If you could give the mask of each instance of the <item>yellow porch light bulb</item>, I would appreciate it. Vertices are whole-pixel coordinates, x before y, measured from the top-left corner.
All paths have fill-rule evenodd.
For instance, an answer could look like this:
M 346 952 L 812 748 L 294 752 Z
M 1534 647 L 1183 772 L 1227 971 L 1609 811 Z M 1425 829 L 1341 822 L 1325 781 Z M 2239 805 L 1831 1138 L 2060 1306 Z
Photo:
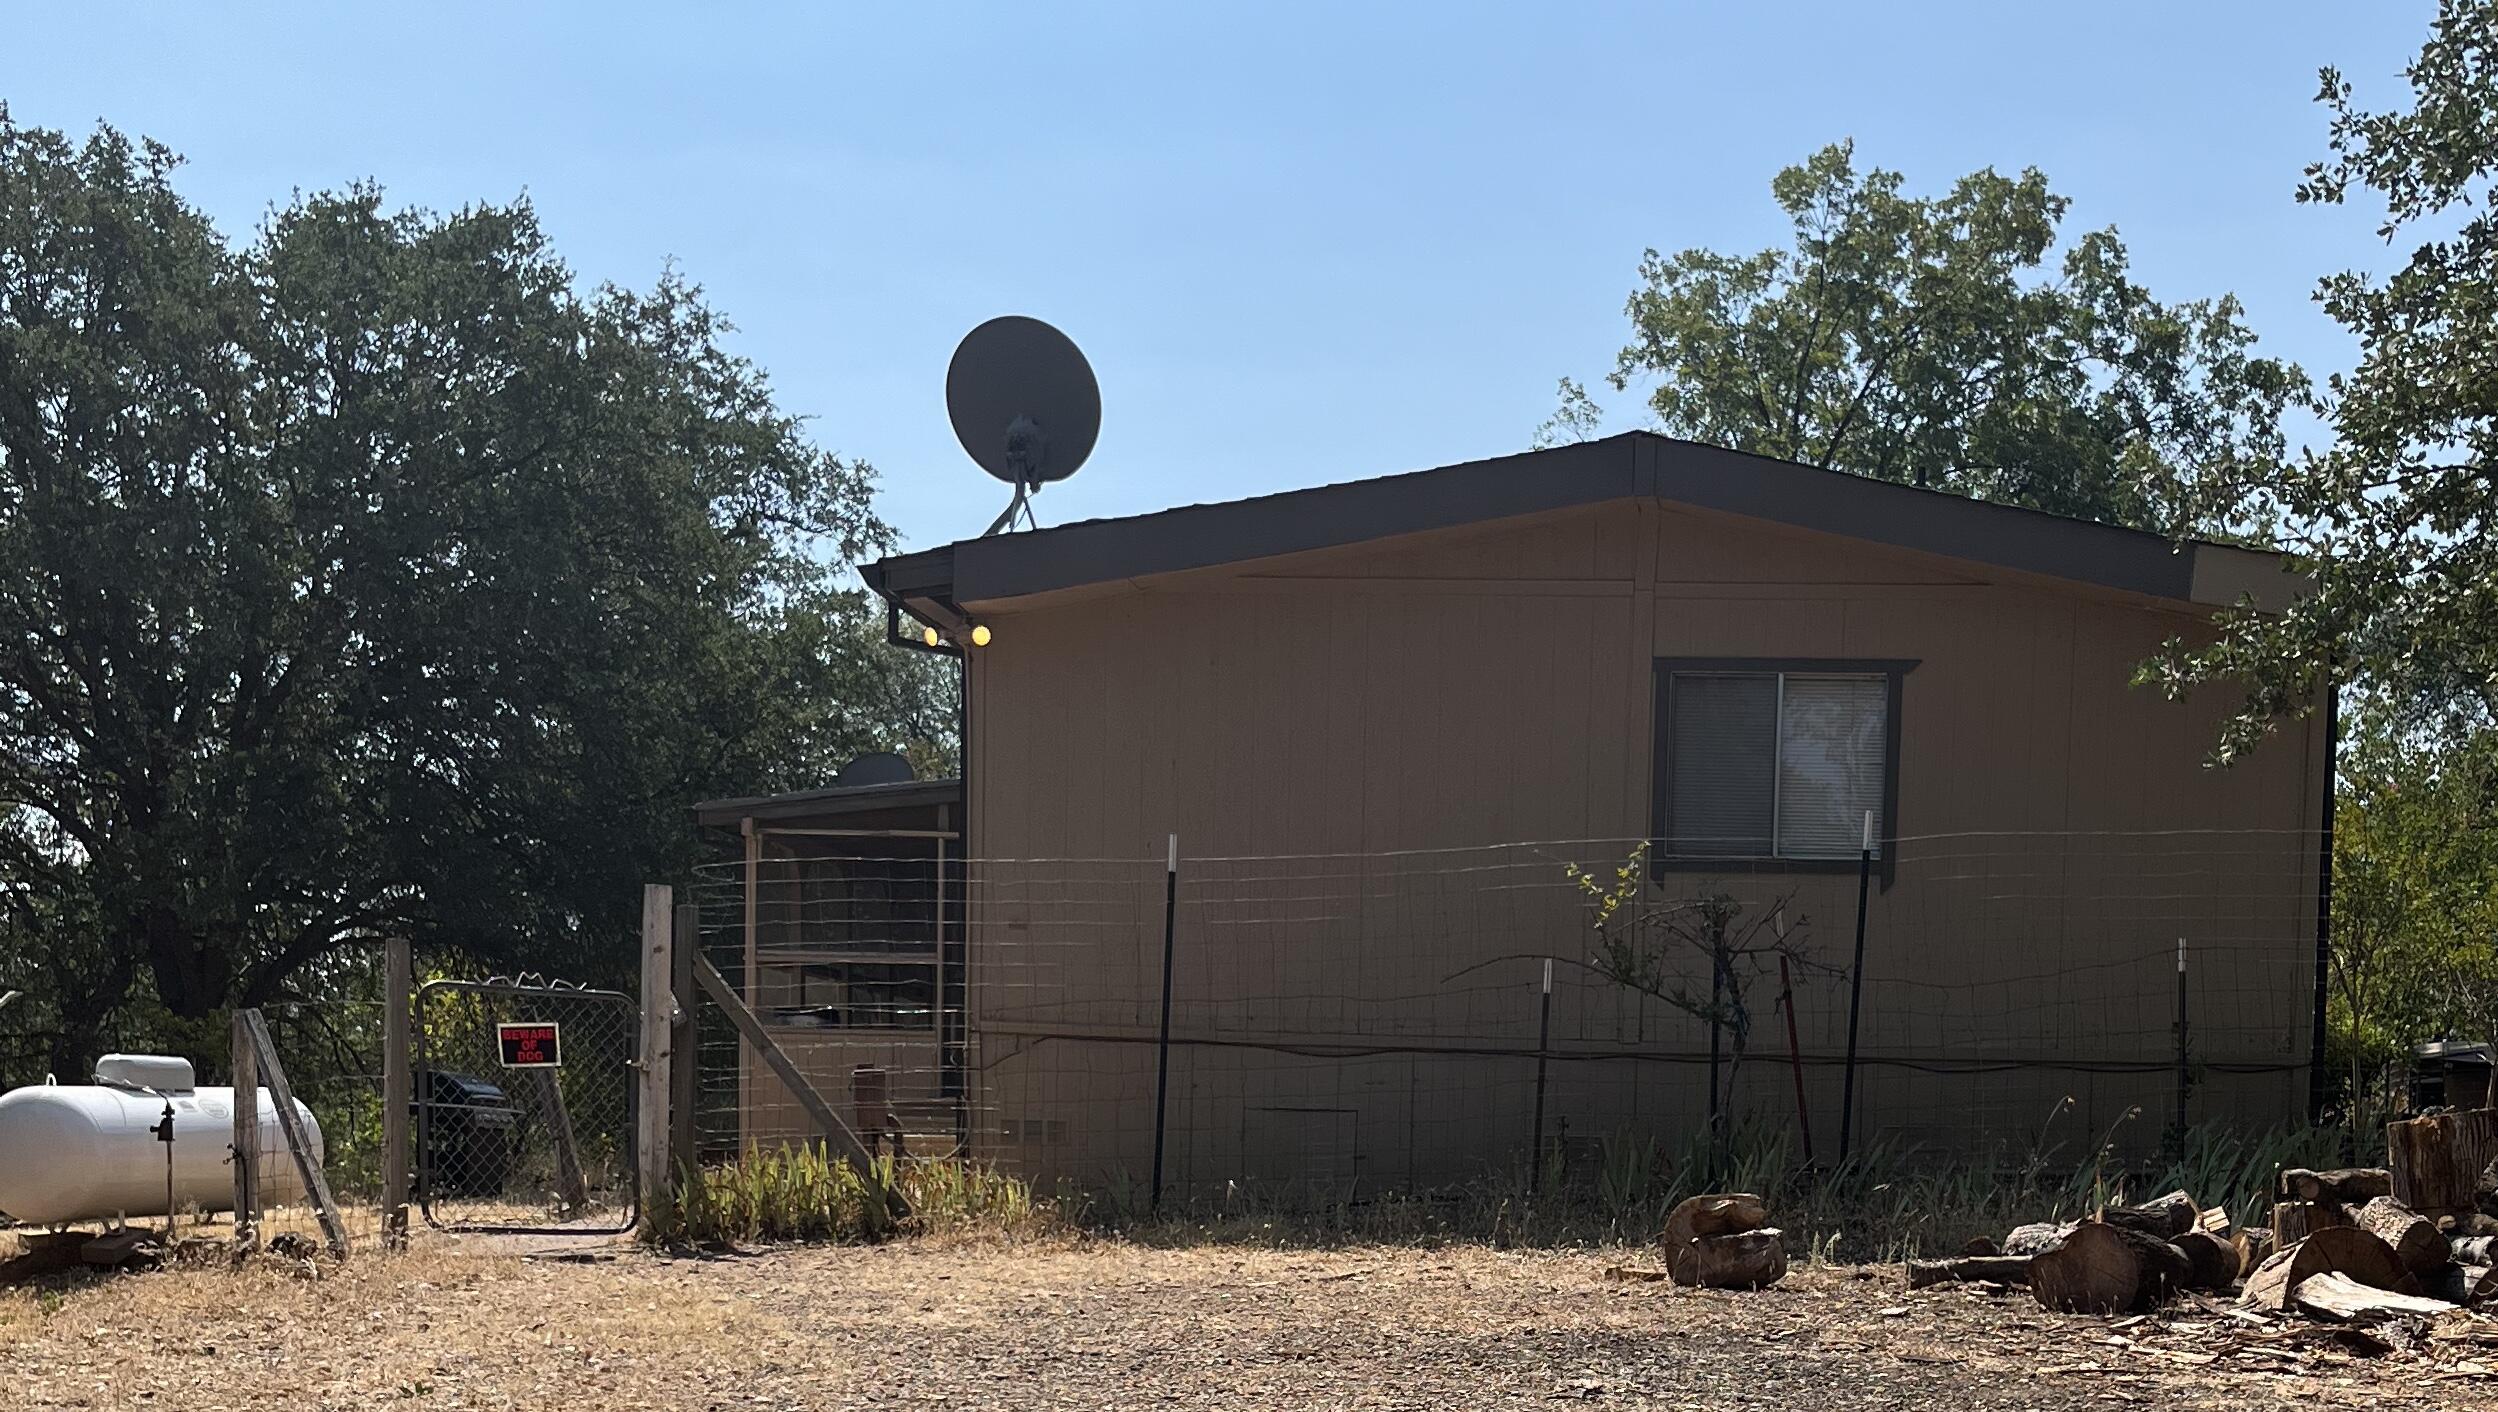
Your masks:
M 975 647 L 986 647 L 990 642 L 992 637 L 991 630 L 984 624 L 973 626 L 971 633 L 971 641 Z
M 922 635 L 924 643 L 931 648 L 938 646 L 940 641 L 940 635 L 936 627 L 924 627 Z

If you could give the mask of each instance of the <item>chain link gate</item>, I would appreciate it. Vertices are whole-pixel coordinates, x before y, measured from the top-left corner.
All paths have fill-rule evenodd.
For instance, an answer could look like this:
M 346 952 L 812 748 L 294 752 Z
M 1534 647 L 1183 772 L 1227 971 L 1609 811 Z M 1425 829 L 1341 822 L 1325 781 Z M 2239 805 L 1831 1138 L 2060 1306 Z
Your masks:
M 624 1233 L 635 1225 L 639 1195 L 635 1151 L 635 1056 L 638 1010 L 632 998 L 619 992 L 523 977 L 429 981 L 417 990 L 413 1103 L 417 1202 L 429 1226 L 448 1231 L 583 1235 Z

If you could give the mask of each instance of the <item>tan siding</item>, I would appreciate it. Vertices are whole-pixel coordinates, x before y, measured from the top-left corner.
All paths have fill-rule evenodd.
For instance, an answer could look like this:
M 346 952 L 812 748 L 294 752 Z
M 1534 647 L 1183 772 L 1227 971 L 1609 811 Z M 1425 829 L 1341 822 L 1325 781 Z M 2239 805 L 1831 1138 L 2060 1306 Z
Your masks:
M 1102 1011 L 1149 1032 L 1159 961 L 1159 855 L 1173 829 L 1192 859 L 1276 855 L 1256 900 L 1211 891 L 1174 984 L 1179 1013 L 1210 1031 L 1248 1039 L 1452 1027 L 1532 1042 L 1532 1005 L 1514 967 L 1460 1000 L 1397 1000 L 1569 923 L 1548 894 L 1436 900 L 1400 883 L 1393 852 L 1536 840 L 1635 840 L 1649 828 L 1653 660 L 1672 656 L 1905 659 L 1898 825 L 1904 835 L 1993 834 L 1971 861 L 1904 870 L 1869 915 L 1867 1050 L 1895 1057 L 2138 1057 L 2168 1023 L 2156 973 L 2107 980 L 2109 959 L 2174 945 L 2174 931 L 2266 949 L 2261 978 L 2194 975 L 2197 1023 L 2253 1061 L 2303 1058 L 2322 725 L 2311 721 L 2232 771 L 2202 769 L 2226 696 L 2175 706 L 2129 684 L 2136 661 L 2200 620 L 2172 607 L 1665 505 L 1625 503 L 1176 576 L 1027 604 L 974 605 L 998 636 L 975 660 L 972 850 L 977 857 L 1139 859 L 1133 926 L 1045 953 L 1056 984 L 1118 994 Z M 1425 1177 L 1524 1144 L 1519 1062 L 1491 1059 L 1290 1060 L 1272 1050 L 1186 1048 L 1173 1066 L 1188 1135 L 1173 1159 L 1207 1178 L 1251 1162 L 1260 1124 L 1337 1123 L 1279 1111 L 1348 1109 L 1363 1138 Z M 1054 1040 L 1010 1061 L 995 1036 L 980 1036 L 986 1101 L 998 1112 L 1062 1113 L 1069 1136 L 1021 1158 L 1089 1178 L 1144 1164 L 1151 1045 Z M 2070 1093 L 2077 1129 L 2160 1093 L 2166 1078 L 2031 1068 L 1980 1081 L 1877 1067 L 1860 1084 L 1860 1129 L 1949 1138 L 1998 1127 L 2030 1133 Z M 1556 1066 L 1555 1107 L 1576 1133 L 1696 1122 L 1704 1079 L 1687 1062 L 1585 1060 Z M 1556 1032 L 1576 1043 L 1706 1051 L 1705 1027 L 1608 986 L 1571 983 L 1555 997 Z M 2152 829 L 2253 831 L 2243 871 L 2146 882 L 2144 861 L 2028 836 Z M 1733 879 L 1756 905 L 1784 896 L 1827 962 L 1845 961 L 1856 905 L 1852 875 Z M 975 902 L 975 1014 L 990 1013 L 1017 972 L 993 953 L 1037 944 L 1002 887 Z M 2302 1098 L 2299 1075 L 2212 1076 L 2199 1103 L 2286 1119 Z M 1792 1109 L 1782 1025 L 1757 1034 L 1745 1087 L 1760 1112 Z M 1806 1049 L 1829 1056 L 1844 1043 L 1844 1003 L 1824 977 L 1798 1016 Z M 1837 1126 L 1838 1072 L 1809 1071 L 1814 1126 L 1826 1148 Z

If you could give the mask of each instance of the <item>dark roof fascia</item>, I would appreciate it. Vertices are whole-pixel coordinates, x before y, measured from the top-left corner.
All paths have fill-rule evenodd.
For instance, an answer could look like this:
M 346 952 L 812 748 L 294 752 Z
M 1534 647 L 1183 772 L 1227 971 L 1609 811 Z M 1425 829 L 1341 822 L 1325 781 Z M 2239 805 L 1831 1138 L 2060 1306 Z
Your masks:
M 960 803 L 964 795 L 960 779 L 938 779 L 846 787 L 837 786 L 765 796 L 716 799 L 698 803 L 692 807 L 697 825 L 735 826 L 748 817 L 760 820 L 829 816 Z
M 2196 601 L 2196 558 L 2206 555 L 2264 560 L 2274 556 L 2212 543 L 2174 544 L 2163 536 L 1682 441 L 1644 431 L 1594 441 L 1369 480 L 973 540 L 878 561 L 861 570 L 872 588 L 892 600 L 960 617 L 960 605 L 1283 555 L 1622 499 L 1646 497 L 2004 568 L 2171 600 Z

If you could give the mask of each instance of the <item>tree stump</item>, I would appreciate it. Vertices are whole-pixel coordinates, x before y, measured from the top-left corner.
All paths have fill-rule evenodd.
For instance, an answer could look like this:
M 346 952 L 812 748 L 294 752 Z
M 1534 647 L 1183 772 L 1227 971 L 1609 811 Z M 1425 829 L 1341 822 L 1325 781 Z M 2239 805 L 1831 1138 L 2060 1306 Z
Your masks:
M 2433 1216 L 2475 1210 L 2480 1177 L 2498 1157 L 2498 1110 L 2481 1109 L 2448 1113 L 2387 1124 L 2387 1134 L 2391 1187 L 2389 1193 L 2415 1212 Z
M 2354 1225 L 2354 1221 L 2349 1211 L 2338 1203 L 2328 1200 L 2284 1200 L 2275 1204 L 2272 1213 L 2272 1242 L 2275 1249 L 2287 1249 L 2317 1230 Z
M 2400 1293 L 2413 1292 L 2416 1283 L 2381 1238 L 2350 1226 L 2319 1230 L 2296 1245 L 2279 1251 L 2248 1275 L 2239 1303 L 2280 1313 L 2288 1308 L 2298 1284 L 2318 1274 L 2337 1273 L 2372 1287 Z
M 2042 1307 L 2057 1311 L 2100 1314 L 2149 1307 L 2192 1279 L 2190 1258 L 2168 1243 L 2129 1228 L 2092 1221 L 2075 1227 L 2053 1248 L 2039 1253 L 2029 1263 L 2030 1286 Z
M 2439 1234 L 2434 1223 L 2387 1196 L 2371 1200 L 2355 1214 L 2355 1225 L 2383 1239 L 2408 1271 L 2423 1278 L 2434 1274 L 2449 1263 L 2450 1252 L 2447 1240 Z

